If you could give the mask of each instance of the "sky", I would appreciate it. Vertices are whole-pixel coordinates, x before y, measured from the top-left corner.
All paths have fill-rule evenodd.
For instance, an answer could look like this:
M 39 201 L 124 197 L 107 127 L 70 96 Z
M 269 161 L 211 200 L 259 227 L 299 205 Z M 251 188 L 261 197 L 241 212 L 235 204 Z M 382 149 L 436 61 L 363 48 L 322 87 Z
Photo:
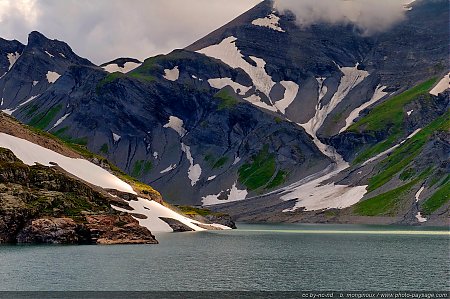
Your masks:
M 77 54 L 99 64 L 120 57 L 132 57 L 142 60 L 151 56 L 167 53 L 177 48 L 183 48 L 230 21 L 260 2 L 260 0 L 0 0 L 0 37 L 10 40 L 15 39 L 26 44 L 28 34 L 35 29 L 52 39 L 62 40 L 68 43 Z

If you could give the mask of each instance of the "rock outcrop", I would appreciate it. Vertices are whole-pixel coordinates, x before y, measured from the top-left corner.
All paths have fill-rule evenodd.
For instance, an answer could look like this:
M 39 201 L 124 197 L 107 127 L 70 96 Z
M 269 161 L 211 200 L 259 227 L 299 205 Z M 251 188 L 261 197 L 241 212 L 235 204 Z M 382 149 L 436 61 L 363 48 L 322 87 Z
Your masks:
M 129 208 L 126 201 L 111 196 L 100 188 L 96 188 L 70 176 L 59 168 L 38 165 L 34 166 L 27 166 L 17 159 L 11 151 L 0 148 L 0 243 L 35 243 L 58 244 L 157 244 L 156 240 L 149 230 L 140 226 L 138 222 L 128 214 L 117 212 L 111 208 L 111 204 L 125 208 Z

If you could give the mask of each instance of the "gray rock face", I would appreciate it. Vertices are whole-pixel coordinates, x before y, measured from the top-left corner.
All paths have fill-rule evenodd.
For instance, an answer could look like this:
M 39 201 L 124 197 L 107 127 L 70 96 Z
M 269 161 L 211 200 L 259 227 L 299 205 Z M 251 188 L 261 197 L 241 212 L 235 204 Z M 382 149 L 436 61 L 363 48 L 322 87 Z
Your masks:
M 15 61 L 21 53 L 22 53 L 25 46 L 23 45 L 19 42 L 15 40 L 11 41 L 0 38 L 0 77 L 4 76 L 10 69 Z
M 382 86 L 387 94 L 360 111 L 360 118 L 391 96 L 402 92 L 426 79 L 443 75 L 446 70 L 448 55 L 448 2 L 443 0 L 415 2 L 411 11 L 405 12 L 406 19 L 387 31 L 371 36 L 364 36 L 352 25 L 317 24 L 307 28 L 298 28 L 292 14 L 280 15 L 280 31 L 251 24 L 254 20 L 267 17 L 272 11 L 272 2 L 266 1 L 183 50 L 176 50 L 169 54 L 149 58 L 138 68 L 126 74 L 116 73 L 110 74 L 86 60 L 77 56 L 62 42 L 49 40 L 34 31 L 16 63 L 0 80 L 0 96 L 5 99 L 2 107 L 22 121 L 105 156 L 129 174 L 143 180 L 158 189 L 168 201 L 178 204 L 199 205 L 213 199 L 214 203 L 224 202 L 234 212 L 242 206 L 246 213 L 274 219 L 283 219 L 281 210 L 291 208 L 294 202 L 280 201 L 280 193 L 270 193 L 332 166 L 335 158 L 318 147 L 320 142 L 332 145 L 343 158 L 350 162 L 361 152 L 393 135 L 391 128 L 375 132 L 355 131 L 340 133 L 351 113 L 374 98 L 376 90 Z M 399 138 L 427 125 L 445 113 L 447 102 L 428 97 L 407 103 L 404 112 L 415 111 L 401 127 L 405 134 L 397 134 Z M 237 47 L 239 63 L 218 59 L 195 52 L 221 43 L 230 36 L 237 39 L 228 46 Z M 356 179 L 356 175 L 344 179 L 350 185 L 369 182 L 369 177 Z M 111 62 L 120 66 L 132 60 L 121 58 Z M 250 200 L 235 205 L 231 200 L 243 199 L 244 193 Z M 57 73 L 57 80 L 47 80 L 49 72 Z M 6 56 L 7 48 L 0 45 L 0 56 Z M 279 107 L 281 101 L 290 101 L 284 109 Z M 273 84 L 268 93 L 258 90 Z M 367 175 L 375 175 L 379 168 L 374 167 Z M 293 89 L 295 93 L 292 99 L 285 99 Z M 308 129 L 307 122 L 318 127 Z M 277 217 L 268 215 L 275 210 Z

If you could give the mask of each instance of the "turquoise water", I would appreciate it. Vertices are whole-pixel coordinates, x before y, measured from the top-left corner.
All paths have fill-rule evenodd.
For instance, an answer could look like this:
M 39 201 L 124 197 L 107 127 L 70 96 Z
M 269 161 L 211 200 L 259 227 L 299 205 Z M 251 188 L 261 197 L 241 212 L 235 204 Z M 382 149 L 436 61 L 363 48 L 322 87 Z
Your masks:
M 84 246 L 0 246 L 0 290 L 123 290 L 145 291 L 158 290 L 380 290 L 449 290 L 449 231 L 435 229 L 346 225 L 241 225 L 239 230 L 160 235 L 160 245 Z

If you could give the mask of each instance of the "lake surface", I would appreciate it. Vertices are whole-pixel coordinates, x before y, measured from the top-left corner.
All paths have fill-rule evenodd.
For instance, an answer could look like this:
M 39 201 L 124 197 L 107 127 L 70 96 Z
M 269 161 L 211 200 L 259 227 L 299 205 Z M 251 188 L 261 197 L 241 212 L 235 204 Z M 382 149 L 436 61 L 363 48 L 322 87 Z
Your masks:
M 285 291 L 298 290 L 449 290 L 449 231 L 444 229 L 399 227 L 383 227 L 352 225 L 258 225 L 240 224 L 238 230 L 230 231 L 201 232 L 159 235 L 160 245 L 83 246 L 0 246 L 0 290 L 71 290 L 142 291 L 165 290 L 281 290 Z

